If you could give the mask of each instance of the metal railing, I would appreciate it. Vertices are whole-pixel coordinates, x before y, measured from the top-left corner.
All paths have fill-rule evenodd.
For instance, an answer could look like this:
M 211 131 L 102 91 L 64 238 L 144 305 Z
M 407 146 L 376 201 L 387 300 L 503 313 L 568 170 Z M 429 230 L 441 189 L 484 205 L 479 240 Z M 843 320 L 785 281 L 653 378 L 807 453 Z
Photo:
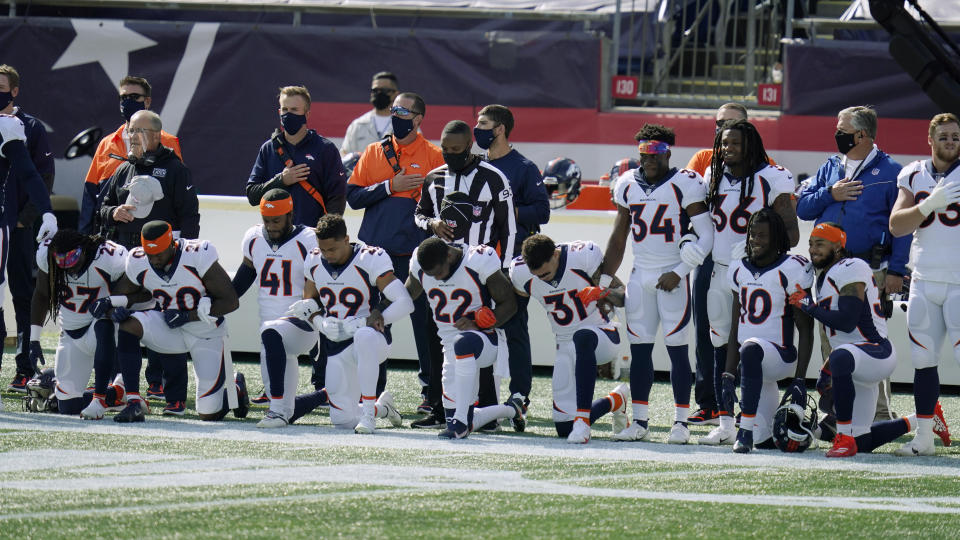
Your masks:
M 639 30 L 633 18 L 626 24 L 630 47 L 625 73 L 639 77 L 639 92 L 637 98 L 641 103 L 701 106 L 712 106 L 727 101 L 756 102 L 757 83 L 769 81 L 774 65 L 781 60 L 780 38 L 791 28 L 794 0 L 645 0 L 644 9 L 657 2 L 656 16 L 641 17 Z M 637 30 L 640 34 L 640 51 L 634 51 L 632 37 Z M 639 57 L 639 71 L 633 59 Z

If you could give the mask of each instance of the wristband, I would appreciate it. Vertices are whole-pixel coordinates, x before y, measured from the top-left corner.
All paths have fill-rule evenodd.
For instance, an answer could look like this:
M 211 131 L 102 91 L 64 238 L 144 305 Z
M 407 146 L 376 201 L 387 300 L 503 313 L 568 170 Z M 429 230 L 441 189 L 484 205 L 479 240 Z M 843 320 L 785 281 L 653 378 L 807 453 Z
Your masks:
M 113 307 L 128 307 L 128 297 L 124 295 L 116 295 L 114 296 L 110 296 L 109 299 Z
M 598 284 L 600 288 L 608 288 L 612 282 L 613 278 L 612 276 L 605 274 L 600 276 Z
M 42 326 L 38 325 L 30 325 L 30 341 L 39 341 L 42 331 Z

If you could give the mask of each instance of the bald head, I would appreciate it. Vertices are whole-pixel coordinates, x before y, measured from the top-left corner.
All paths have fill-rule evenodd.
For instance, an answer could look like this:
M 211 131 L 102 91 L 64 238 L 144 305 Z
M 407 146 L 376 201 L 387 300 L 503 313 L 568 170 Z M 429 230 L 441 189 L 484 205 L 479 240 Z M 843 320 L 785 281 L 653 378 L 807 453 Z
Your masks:
M 162 123 L 159 115 L 149 110 L 142 110 L 135 113 L 130 119 L 130 123 L 139 127 L 147 128 L 158 131 L 162 130 Z

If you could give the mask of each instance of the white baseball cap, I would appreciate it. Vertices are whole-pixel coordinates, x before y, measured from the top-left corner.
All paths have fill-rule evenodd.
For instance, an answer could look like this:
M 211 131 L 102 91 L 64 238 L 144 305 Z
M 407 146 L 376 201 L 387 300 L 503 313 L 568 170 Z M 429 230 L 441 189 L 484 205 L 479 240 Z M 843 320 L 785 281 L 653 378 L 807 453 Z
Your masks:
M 134 218 L 146 218 L 151 212 L 154 202 L 163 198 L 163 193 L 161 184 L 156 178 L 148 175 L 139 175 L 132 178 L 130 182 L 127 186 L 129 192 L 125 204 L 136 207 L 131 211 Z

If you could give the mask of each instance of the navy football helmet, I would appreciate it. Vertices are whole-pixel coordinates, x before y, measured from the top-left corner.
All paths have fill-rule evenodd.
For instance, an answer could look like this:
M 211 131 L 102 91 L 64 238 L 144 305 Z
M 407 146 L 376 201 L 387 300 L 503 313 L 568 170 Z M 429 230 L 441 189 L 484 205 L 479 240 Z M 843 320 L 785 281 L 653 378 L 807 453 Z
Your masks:
M 353 171 L 361 156 L 363 152 L 352 152 L 342 156 L 342 161 L 344 168 L 346 172 L 346 179 L 348 180 L 352 175 Z
M 550 161 L 543 172 L 543 181 L 550 200 L 551 209 L 562 208 L 572 202 L 579 196 L 582 176 L 580 167 L 572 159 L 560 157 Z
M 440 203 L 440 211 L 439 216 L 447 225 L 453 229 L 454 240 L 461 240 L 466 238 L 474 221 L 473 214 L 474 216 L 475 207 L 466 193 L 456 191 L 446 194 Z
M 773 440 L 777 448 L 784 452 L 803 452 L 812 445 L 816 448 L 817 438 L 814 432 L 818 426 L 818 417 L 816 400 L 808 394 L 805 407 L 795 402 L 790 393 L 786 393 L 782 399 L 779 407 L 774 414 L 773 423 Z
M 46 368 L 29 380 L 26 385 L 27 392 L 23 399 L 24 410 L 30 412 L 57 412 L 58 408 L 57 399 L 55 393 L 56 380 L 53 368 Z

